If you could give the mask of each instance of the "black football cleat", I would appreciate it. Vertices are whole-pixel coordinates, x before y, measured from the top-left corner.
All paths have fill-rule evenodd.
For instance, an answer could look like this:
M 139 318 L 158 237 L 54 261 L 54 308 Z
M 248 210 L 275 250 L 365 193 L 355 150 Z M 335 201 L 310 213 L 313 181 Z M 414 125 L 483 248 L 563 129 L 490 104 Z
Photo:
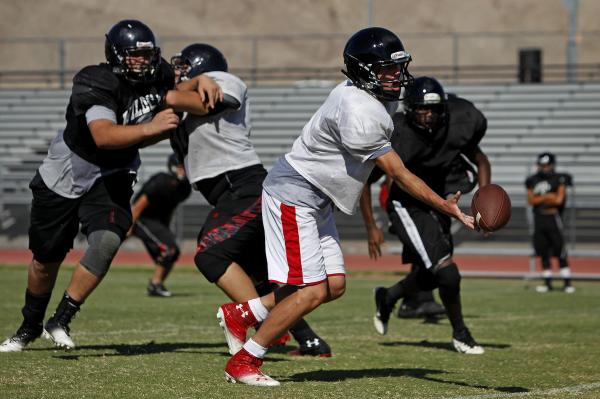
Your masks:
M 301 342 L 299 347 L 292 351 L 288 352 L 288 355 L 292 356 L 319 357 L 332 357 L 331 347 L 322 339 L 318 337 L 313 337 L 315 338 L 305 340 Z
M 376 311 L 375 315 L 373 319 L 375 329 L 379 334 L 384 335 L 387 333 L 388 324 L 389 320 L 393 307 L 388 306 L 386 298 L 387 294 L 387 289 L 383 287 L 376 287 L 374 290 L 374 298 L 376 307 Z

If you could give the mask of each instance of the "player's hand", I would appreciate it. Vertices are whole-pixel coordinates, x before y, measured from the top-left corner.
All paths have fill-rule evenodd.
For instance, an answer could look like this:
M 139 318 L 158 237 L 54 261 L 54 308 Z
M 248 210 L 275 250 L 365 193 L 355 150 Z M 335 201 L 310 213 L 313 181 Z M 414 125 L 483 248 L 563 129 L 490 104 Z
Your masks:
M 207 76 L 201 75 L 197 76 L 198 82 L 197 90 L 200 96 L 202 101 L 208 104 L 209 109 L 214 109 L 216 103 L 223 101 L 223 93 L 221 88 L 214 80 Z
M 467 215 L 462 212 L 458 206 L 458 202 L 462 192 L 458 191 L 451 197 L 445 200 L 448 211 L 449 209 L 449 214 L 458 220 L 466 226 L 472 230 L 476 230 L 475 222 L 473 216 Z
M 151 133 L 154 135 L 160 134 L 173 129 L 177 128 L 179 122 L 179 118 L 176 114 L 172 108 L 167 108 L 157 113 L 149 124 L 152 129 Z
M 385 242 L 384 235 L 383 231 L 376 226 L 374 226 L 368 229 L 368 246 L 369 256 L 372 260 L 382 256 L 381 249 L 381 245 Z

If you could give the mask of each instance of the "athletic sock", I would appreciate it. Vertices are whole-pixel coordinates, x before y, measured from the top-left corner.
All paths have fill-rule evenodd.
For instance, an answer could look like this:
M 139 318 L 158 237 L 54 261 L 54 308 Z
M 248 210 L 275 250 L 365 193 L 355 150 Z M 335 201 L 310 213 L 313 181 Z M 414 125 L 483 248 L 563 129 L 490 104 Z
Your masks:
M 552 289 L 552 272 L 548 269 L 544 269 L 542 273 L 542 275 L 544 279 L 545 285 L 550 289 Z
M 567 267 L 561 267 L 560 270 L 560 274 L 564 281 L 564 286 L 567 287 L 571 286 L 571 272 L 570 267 L 566 266 Z
M 269 313 L 268 309 L 263 305 L 260 299 L 261 298 L 255 298 L 248 301 L 248 305 L 254 316 L 256 318 L 257 322 L 261 322 L 265 320 Z
M 265 357 L 267 350 L 268 349 L 264 347 L 255 342 L 251 337 L 244 345 L 243 347 L 247 352 L 256 357 L 261 359 Z
M 25 304 L 22 310 L 22 314 L 24 318 L 24 323 L 34 326 L 42 326 L 46 310 L 51 297 L 51 293 L 40 295 L 36 295 L 32 294 L 29 290 L 26 290 L 25 299 Z
M 301 319 L 293 325 L 289 330 L 292 335 L 297 342 L 301 343 L 318 337 L 318 335 L 313 331 L 309 325 L 304 319 Z

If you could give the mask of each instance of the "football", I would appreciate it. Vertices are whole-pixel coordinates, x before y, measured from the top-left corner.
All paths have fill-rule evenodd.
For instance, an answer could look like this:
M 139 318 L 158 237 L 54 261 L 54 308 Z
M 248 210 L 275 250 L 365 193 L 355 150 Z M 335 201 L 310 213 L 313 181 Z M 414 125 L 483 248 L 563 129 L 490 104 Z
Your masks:
M 472 214 L 475 220 L 475 224 L 482 230 L 488 232 L 497 231 L 506 225 L 510 218 L 511 214 L 511 202 L 509 197 L 505 190 L 500 186 L 495 184 L 489 184 L 477 190 L 472 199 L 471 206 Z

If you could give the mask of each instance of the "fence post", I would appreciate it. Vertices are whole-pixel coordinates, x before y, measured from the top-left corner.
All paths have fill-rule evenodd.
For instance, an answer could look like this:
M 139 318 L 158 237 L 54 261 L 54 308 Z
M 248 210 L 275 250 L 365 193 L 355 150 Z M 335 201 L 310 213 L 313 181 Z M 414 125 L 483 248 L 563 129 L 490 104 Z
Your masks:
M 65 40 L 66 39 L 62 38 L 58 40 L 59 60 L 59 83 L 60 89 L 64 89 L 65 87 L 66 61 L 66 57 Z
M 251 72 L 251 83 L 253 87 L 255 87 L 257 83 L 257 67 L 258 61 L 258 38 L 254 35 L 251 40 L 251 63 L 252 67 Z
M 459 50 L 459 37 L 458 33 L 454 32 L 452 34 L 452 54 L 453 76 L 453 84 L 457 84 L 458 80 L 458 76 Z

